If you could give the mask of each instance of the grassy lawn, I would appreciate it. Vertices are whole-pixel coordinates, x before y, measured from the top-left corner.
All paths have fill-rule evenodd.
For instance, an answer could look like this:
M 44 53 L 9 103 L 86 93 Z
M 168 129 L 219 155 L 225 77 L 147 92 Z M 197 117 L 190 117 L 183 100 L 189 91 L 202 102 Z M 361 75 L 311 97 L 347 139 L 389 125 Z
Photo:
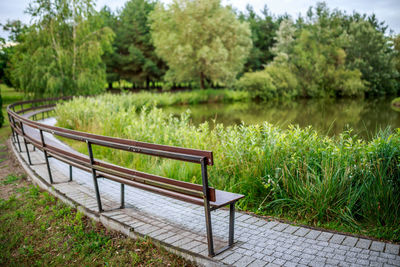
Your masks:
M 8 137 L 11 132 L 9 126 L 9 124 L 6 109 L 8 104 L 19 101 L 23 99 L 23 93 L 15 91 L 14 89 L 7 86 L 3 84 L 0 84 L 0 93 L 2 97 L 3 103 L 1 110 L 3 112 L 4 118 L 4 123 L 2 127 L 0 129 L 0 141 L 1 143 L 5 141 Z
M 107 230 L 100 224 L 93 221 L 74 209 L 62 203 L 47 192 L 43 192 L 37 187 L 30 184 L 19 176 L 11 174 L 1 179 L 1 190 L 11 189 L 12 195 L 7 199 L 0 199 L 0 266 L 53 265 L 98 266 L 119 266 L 124 265 L 147 266 L 190 266 L 190 263 L 175 255 L 157 246 L 147 239 L 132 240 L 118 233 Z

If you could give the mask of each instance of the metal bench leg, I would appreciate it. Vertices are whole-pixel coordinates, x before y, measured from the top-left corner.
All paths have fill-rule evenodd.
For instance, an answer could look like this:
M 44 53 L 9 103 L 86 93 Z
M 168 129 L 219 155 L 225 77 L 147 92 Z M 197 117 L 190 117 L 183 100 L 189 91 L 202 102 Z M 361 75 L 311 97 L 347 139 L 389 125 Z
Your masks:
M 210 209 L 208 201 L 205 204 L 205 211 L 206 229 L 207 233 L 208 249 L 208 253 L 210 257 L 211 257 L 215 256 L 213 240 L 212 231 L 211 216 Z
M 44 131 L 40 130 L 40 133 L 42 145 L 45 159 L 48 172 L 50 183 L 53 184 L 53 180 L 51 171 L 49 163 L 47 151 L 46 151 L 44 139 L 43 132 Z
M 72 165 L 69 165 L 69 180 L 71 183 L 73 176 L 72 169 Z
M 121 204 L 120 208 L 123 209 L 125 206 L 125 196 L 124 198 L 125 192 L 125 185 L 123 184 L 121 184 Z
M 94 163 L 94 159 L 93 154 L 92 147 L 90 142 L 86 141 L 87 142 L 89 155 L 90 161 L 92 167 L 92 171 L 93 181 L 95 189 L 96 196 L 98 207 L 99 212 L 101 212 L 103 211 L 102 206 L 99 189 L 97 178 L 96 171 L 93 167 Z
M 213 240 L 212 232 L 211 215 L 209 200 L 208 184 L 207 167 L 206 158 L 201 159 L 202 182 L 203 186 L 204 204 L 205 211 L 206 229 L 207 233 L 208 249 L 208 253 L 210 257 L 211 257 L 215 256 Z
M 228 241 L 229 246 L 232 246 L 234 241 L 234 228 L 235 210 L 235 203 L 231 203 L 230 206 L 229 224 L 229 243 Z

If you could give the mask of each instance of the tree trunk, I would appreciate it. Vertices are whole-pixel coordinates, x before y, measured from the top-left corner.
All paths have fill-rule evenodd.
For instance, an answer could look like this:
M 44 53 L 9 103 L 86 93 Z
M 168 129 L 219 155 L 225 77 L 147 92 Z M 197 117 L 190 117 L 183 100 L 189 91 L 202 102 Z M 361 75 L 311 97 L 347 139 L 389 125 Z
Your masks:
M 205 82 L 204 84 L 205 77 L 203 72 L 200 72 L 200 87 L 201 89 L 205 89 Z

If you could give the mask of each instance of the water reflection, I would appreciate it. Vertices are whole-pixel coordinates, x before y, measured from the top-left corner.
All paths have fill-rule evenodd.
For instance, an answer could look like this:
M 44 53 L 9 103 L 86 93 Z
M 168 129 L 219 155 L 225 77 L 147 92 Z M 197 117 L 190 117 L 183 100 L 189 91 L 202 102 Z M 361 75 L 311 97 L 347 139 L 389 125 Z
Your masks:
M 220 103 L 213 103 L 190 106 L 176 106 L 164 108 L 165 112 L 170 112 L 174 114 L 179 114 L 185 110 L 190 109 L 192 113 L 192 120 L 196 124 L 206 121 L 216 120 L 216 122 L 226 125 L 240 124 L 243 120 L 246 124 L 259 124 L 266 121 L 284 128 L 291 124 L 297 124 L 301 127 L 305 127 L 311 125 L 322 134 L 327 134 L 331 136 L 336 135 L 350 127 L 360 136 L 367 139 L 378 130 L 390 126 L 394 128 L 400 127 L 400 113 L 392 109 L 390 105 L 391 99 L 379 98 L 381 99 L 359 99 L 299 100 L 294 102 L 280 103 L 275 102 L 265 103 L 232 103 L 228 104 Z

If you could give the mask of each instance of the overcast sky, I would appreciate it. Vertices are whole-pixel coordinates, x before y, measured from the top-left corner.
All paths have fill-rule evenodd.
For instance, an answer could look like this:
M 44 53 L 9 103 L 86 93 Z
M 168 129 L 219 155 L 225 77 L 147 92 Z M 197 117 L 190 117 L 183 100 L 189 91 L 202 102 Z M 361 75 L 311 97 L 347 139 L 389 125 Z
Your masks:
M 331 9 L 336 8 L 344 10 L 348 13 L 352 13 L 355 10 L 360 13 L 367 13 L 368 15 L 375 13 L 379 21 L 385 21 L 388 26 L 396 33 L 400 33 L 400 0 L 327 0 L 326 2 Z M 239 10 L 244 11 L 247 4 L 252 5 L 256 11 L 261 10 L 265 4 L 269 8 L 270 12 L 276 15 L 287 13 L 294 18 L 298 17 L 299 14 L 305 15 L 306 12 L 309 6 L 314 6 L 317 1 L 311 0 L 222 0 L 224 6 L 228 4 Z M 23 14 L 30 1 L 28 0 L 0 0 L 0 23 L 5 23 L 9 19 L 14 20 L 18 19 L 26 23 L 30 23 L 30 18 L 27 14 Z M 96 3 L 97 10 L 107 4 L 113 10 L 122 7 L 127 0 L 99 0 Z M 0 30 L 0 36 L 6 38 L 8 34 Z M 171 2 L 171 0 L 161 0 L 162 2 L 167 3 Z

